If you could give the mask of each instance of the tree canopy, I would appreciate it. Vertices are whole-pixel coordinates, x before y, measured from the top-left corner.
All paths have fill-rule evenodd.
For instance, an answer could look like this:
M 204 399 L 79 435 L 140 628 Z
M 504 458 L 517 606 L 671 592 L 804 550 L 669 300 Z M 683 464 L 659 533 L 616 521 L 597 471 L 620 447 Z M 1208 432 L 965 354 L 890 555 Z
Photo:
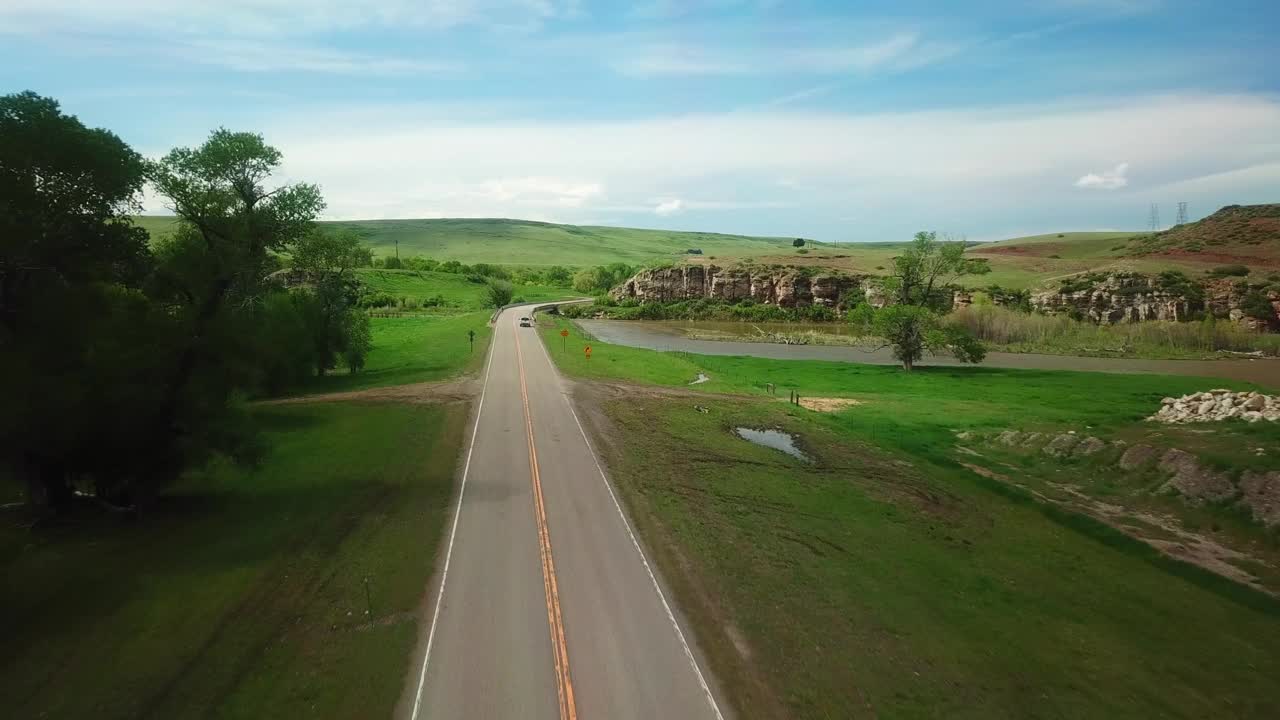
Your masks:
M 891 349 L 906 371 L 911 371 L 926 351 L 934 353 L 948 352 L 963 362 L 980 362 L 985 356 L 985 349 L 979 341 L 962 328 L 944 323 L 939 313 L 950 309 L 954 294 L 951 284 L 962 275 L 981 274 L 990 271 L 985 262 L 964 257 L 965 242 L 938 241 L 936 232 L 921 232 L 916 234 L 909 248 L 893 260 L 893 272 L 883 282 L 893 300 L 891 304 L 878 310 L 851 313 L 851 320 L 860 320 Z
M 24 482 L 30 503 L 55 513 L 73 500 L 73 488 L 86 489 L 101 501 L 142 508 L 166 484 L 217 455 L 249 463 L 262 451 L 243 401 L 252 395 L 283 390 L 342 361 L 357 371 L 371 343 L 367 317 L 356 311 L 351 269 L 370 260 L 354 236 L 320 234 L 313 223 L 324 204 L 318 189 L 312 184 L 269 185 L 283 157 L 259 135 L 219 129 L 197 148 L 178 148 L 150 164 L 108 130 L 88 128 L 49 99 L 28 92 L 0 97 L 0 394 L 0 472 Z M 129 219 L 147 180 L 180 218 L 173 235 L 153 244 Z M 295 265 L 315 280 L 305 289 L 287 291 L 272 275 L 290 251 Z

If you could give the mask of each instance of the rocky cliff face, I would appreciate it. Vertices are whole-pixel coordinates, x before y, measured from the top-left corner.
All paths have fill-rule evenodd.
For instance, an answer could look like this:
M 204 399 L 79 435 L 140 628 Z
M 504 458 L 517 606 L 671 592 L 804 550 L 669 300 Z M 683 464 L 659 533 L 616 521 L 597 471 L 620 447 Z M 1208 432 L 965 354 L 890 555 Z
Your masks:
M 1133 274 L 1114 274 L 1103 277 L 1082 279 L 1076 283 L 1067 282 L 1060 289 L 1033 293 L 1031 300 L 1033 307 L 1048 314 L 1067 313 L 1100 323 L 1137 322 L 1151 320 L 1188 320 L 1193 310 L 1193 301 L 1187 292 L 1162 284 L 1154 278 Z
M 1272 309 L 1271 317 L 1264 319 L 1249 316 L 1244 309 L 1250 293 L 1249 285 L 1237 279 L 1224 278 L 1209 281 L 1204 284 L 1205 299 L 1204 303 L 1206 313 L 1240 323 L 1253 330 L 1260 331 L 1280 329 L 1280 291 L 1272 289 L 1259 291 L 1262 295 L 1263 299 Z
M 1137 322 L 1151 320 L 1184 321 L 1206 316 L 1234 321 L 1258 331 L 1280 329 L 1280 290 L 1229 278 L 1196 282 L 1178 274 L 1163 274 L 1155 277 L 1134 273 L 1110 273 L 1078 276 L 1064 280 L 1058 289 L 1033 293 L 1031 303 L 1037 310 L 1051 314 L 1064 313 L 1101 323 Z
M 675 301 L 698 298 L 716 299 L 731 302 L 750 300 L 762 304 L 773 304 L 783 307 L 818 305 L 835 308 L 853 304 L 865 298 L 863 287 L 864 277 L 840 274 L 807 274 L 791 268 L 722 268 L 712 265 L 681 265 L 641 271 L 610 292 L 610 296 L 616 300 L 632 299 L 642 303 Z

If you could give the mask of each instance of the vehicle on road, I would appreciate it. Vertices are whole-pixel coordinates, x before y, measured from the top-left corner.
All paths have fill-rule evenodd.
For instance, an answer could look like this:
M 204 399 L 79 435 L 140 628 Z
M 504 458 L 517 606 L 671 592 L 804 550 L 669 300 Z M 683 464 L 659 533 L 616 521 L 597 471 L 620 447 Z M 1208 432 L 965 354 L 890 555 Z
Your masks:
M 531 318 L 527 317 L 521 317 L 519 323 L 520 327 L 532 327 L 532 322 Z

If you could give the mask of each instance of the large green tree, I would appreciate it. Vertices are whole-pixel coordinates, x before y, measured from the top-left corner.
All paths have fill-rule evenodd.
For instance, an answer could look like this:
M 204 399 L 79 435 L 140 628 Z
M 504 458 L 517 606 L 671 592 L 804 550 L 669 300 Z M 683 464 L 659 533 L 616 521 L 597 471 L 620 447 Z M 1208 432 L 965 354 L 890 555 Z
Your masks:
M 30 503 L 55 510 L 70 501 L 75 475 L 120 462 L 121 451 L 109 444 L 121 428 L 115 404 L 135 402 L 147 389 L 126 379 L 145 374 L 150 362 L 137 351 L 147 343 L 146 333 L 166 323 L 136 290 L 151 263 L 145 232 L 129 223 L 144 181 L 144 160 L 109 130 L 85 127 L 76 117 L 64 114 L 56 101 L 28 92 L 0 97 L 0 451 L 0 462 L 25 485 Z
M 370 346 L 369 320 L 367 316 L 356 308 L 360 286 L 354 270 L 368 262 L 370 252 L 351 231 L 328 231 L 316 229 L 296 241 L 291 252 L 292 266 L 306 284 L 306 288 L 299 290 L 298 302 L 308 305 L 316 370 L 321 375 L 335 367 L 340 356 L 353 373 L 361 369 Z
M 128 213 L 135 210 L 144 179 L 144 160 L 109 130 L 85 127 L 76 117 L 63 114 L 57 101 L 26 92 L 0 97 L 0 322 L 9 336 L 20 332 L 24 314 L 32 309 L 32 297 L 49 289 L 100 281 L 136 284 L 147 270 L 146 232 L 130 224 Z
M 985 356 L 985 347 L 964 329 L 944 323 L 940 314 L 950 310 L 953 294 L 952 283 L 963 275 L 978 274 L 990 271 L 985 262 L 964 257 L 965 242 L 939 241 L 935 232 L 918 232 L 905 252 L 894 258 L 893 273 L 883 281 L 894 303 L 874 312 L 871 325 L 876 335 L 882 338 L 906 371 L 910 372 L 926 351 L 936 353 L 947 352 L 963 362 L 980 362 Z
M 203 461 L 211 452 L 238 453 L 245 448 L 245 436 L 227 429 L 241 426 L 229 420 L 236 415 L 236 396 L 249 387 L 256 372 L 251 331 L 266 294 L 265 276 L 279 264 L 274 252 L 283 251 L 314 230 L 314 221 L 324 206 L 318 187 L 306 184 L 267 185 L 281 164 L 282 154 L 256 134 L 218 129 L 200 147 L 175 149 L 149 167 L 150 181 L 181 222 L 177 233 L 160 248 L 153 293 L 165 303 L 177 326 L 172 365 L 157 379 L 160 397 L 147 428 L 157 445 L 140 482 L 144 492 L 154 491 L 187 467 Z

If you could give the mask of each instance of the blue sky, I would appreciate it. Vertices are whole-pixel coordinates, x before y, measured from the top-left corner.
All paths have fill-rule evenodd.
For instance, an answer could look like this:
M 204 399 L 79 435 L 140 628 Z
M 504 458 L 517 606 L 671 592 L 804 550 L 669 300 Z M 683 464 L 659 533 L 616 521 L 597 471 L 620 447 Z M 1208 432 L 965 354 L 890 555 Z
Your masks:
M 191 0 L 0 0 L 0 93 L 30 89 L 56 98 L 88 124 L 109 127 L 148 156 L 199 142 L 215 126 L 261 131 L 287 155 L 281 180 L 306 180 L 323 186 L 332 218 L 494 217 L 808 237 L 834 241 L 897 240 L 926 227 L 981 240 L 1052 231 L 1143 228 L 1152 202 L 1170 222 L 1177 202 L 1188 201 L 1193 218 L 1230 203 L 1280 202 L 1280 3 L 1272 1 L 1142 0 L 1029 0 L 814 2 L 779 0 L 695 0 L 622 3 L 581 0 Z

